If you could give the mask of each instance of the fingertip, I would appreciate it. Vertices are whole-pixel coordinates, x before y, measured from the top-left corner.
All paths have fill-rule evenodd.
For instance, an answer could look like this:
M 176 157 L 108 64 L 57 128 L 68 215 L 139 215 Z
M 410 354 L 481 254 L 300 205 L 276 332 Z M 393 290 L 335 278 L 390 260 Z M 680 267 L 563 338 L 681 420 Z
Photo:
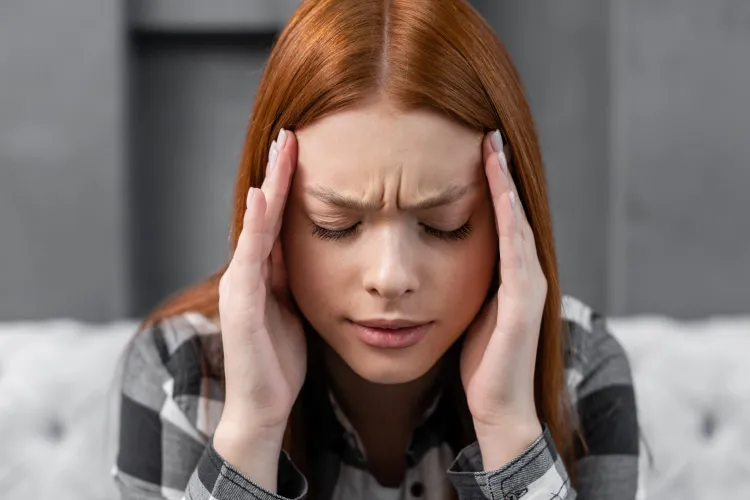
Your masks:
M 498 198 L 504 190 L 504 186 L 502 176 L 503 171 L 500 163 L 500 159 L 497 153 L 490 151 L 489 156 L 485 162 L 485 173 L 488 180 L 493 197 Z
M 286 130 L 282 127 L 279 132 L 276 142 L 280 151 L 283 151 L 286 143 L 287 135 Z
M 297 135 L 291 131 L 285 130 L 286 136 L 284 147 L 285 153 L 290 157 L 292 170 L 294 170 L 296 166 L 297 161 L 298 149 L 298 142 L 296 136 Z
M 257 188 L 251 186 L 248 191 L 246 202 L 246 207 L 248 211 L 252 213 L 258 208 L 262 207 L 265 203 L 265 197 L 262 189 Z
M 494 149 L 492 141 L 492 137 L 493 131 L 485 133 L 482 143 L 482 148 L 483 160 L 486 164 L 487 161 L 491 156 L 494 151 Z
M 273 171 L 288 168 L 290 174 L 294 172 L 297 160 L 297 143 L 295 135 L 292 131 L 282 128 L 279 133 L 277 140 L 278 156 L 276 160 L 276 165 L 270 170 Z M 267 171 L 267 176 L 273 172 Z M 284 177 L 282 173 L 280 177 Z
M 504 141 L 502 135 L 500 131 L 496 129 L 489 134 L 490 138 L 490 143 L 494 152 L 498 152 L 503 149 Z

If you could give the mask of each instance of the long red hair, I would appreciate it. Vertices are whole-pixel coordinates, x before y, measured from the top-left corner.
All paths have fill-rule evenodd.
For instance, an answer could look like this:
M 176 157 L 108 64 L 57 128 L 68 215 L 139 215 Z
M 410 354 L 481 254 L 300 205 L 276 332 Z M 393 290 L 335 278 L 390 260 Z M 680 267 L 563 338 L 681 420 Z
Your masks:
M 428 107 L 480 132 L 500 128 L 512 151 L 512 173 L 536 239 L 537 253 L 549 287 L 542 320 L 535 374 L 535 398 L 540 420 L 547 424 L 572 478 L 574 462 L 573 438 L 577 428 L 564 381 L 564 343 L 566 338 L 561 318 L 561 297 L 544 170 L 537 135 L 517 71 L 500 40 L 479 14 L 463 0 L 303 0 L 281 33 L 272 50 L 258 88 L 236 178 L 230 240 L 231 250 L 235 248 L 242 226 L 247 190 L 262 184 L 270 144 L 281 128 L 297 130 L 331 113 L 354 107 L 377 93 L 405 111 Z M 185 311 L 197 311 L 209 317 L 218 317 L 218 283 L 226 265 L 213 276 L 165 301 L 145 321 L 146 325 Z M 302 408 L 296 404 L 284 447 L 295 457 L 303 447 L 301 432 L 290 432 Z M 473 436 L 473 429 L 464 429 L 465 442 Z M 471 419 L 463 418 L 464 425 L 471 426 Z M 455 397 L 466 398 L 461 390 Z

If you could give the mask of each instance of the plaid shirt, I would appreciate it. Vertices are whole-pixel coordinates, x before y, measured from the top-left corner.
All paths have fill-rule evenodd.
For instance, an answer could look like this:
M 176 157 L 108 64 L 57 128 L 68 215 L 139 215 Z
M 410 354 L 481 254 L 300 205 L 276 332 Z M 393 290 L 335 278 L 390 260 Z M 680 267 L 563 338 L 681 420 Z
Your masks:
M 407 470 L 400 488 L 385 488 L 368 472 L 365 454 L 356 432 L 329 392 L 332 420 L 331 443 L 336 443 L 317 463 L 323 476 L 324 498 L 339 500 L 373 499 L 377 500 L 444 499 L 455 489 L 460 499 L 504 499 L 633 500 L 636 495 L 638 476 L 639 431 L 630 367 L 622 347 L 607 330 L 605 319 L 577 300 L 567 296 L 563 300 L 563 318 L 571 335 L 566 357 L 566 378 L 588 448 L 588 453 L 577 452 L 578 491 L 570 486 L 568 475 L 545 423 L 542 434 L 521 454 L 497 470 L 484 470 L 477 441 L 455 454 L 444 439 L 446 426 L 441 405 L 447 401 L 438 396 L 414 433 L 407 455 Z M 308 482 L 283 450 L 279 458 L 278 493 L 265 491 L 226 462 L 214 449 L 211 438 L 223 408 L 223 390 L 217 377 L 208 376 L 201 368 L 200 349 L 218 349 L 222 338 L 216 324 L 198 313 L 187 313 L 161 321 L 138 334 L 126 354 L 122 382 L 119 452 L 112 472 L 124 500 L 170 499 L 231 500 L 305 499 Z

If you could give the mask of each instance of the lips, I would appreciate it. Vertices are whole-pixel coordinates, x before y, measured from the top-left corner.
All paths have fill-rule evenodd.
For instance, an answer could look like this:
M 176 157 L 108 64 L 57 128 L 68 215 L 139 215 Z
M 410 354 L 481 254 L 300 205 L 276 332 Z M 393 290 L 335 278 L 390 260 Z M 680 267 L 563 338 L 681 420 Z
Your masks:
M 370 319 L 372 320 L 352 321 L 355 323 L 365 327 L 383 329 L 393 330 L 416 327 L 425 325 L 430 322 L 418 321 L 414 321 L 406 319 Z
M 353 327 L 356 335 L 362 342 L 371 346 L 380 348 L 395 349 L 410 347 L 420 342 L 426 335 L 432 322 L 423 322 L 404 319 L 368 319 L 370 320 L 350 321 Z

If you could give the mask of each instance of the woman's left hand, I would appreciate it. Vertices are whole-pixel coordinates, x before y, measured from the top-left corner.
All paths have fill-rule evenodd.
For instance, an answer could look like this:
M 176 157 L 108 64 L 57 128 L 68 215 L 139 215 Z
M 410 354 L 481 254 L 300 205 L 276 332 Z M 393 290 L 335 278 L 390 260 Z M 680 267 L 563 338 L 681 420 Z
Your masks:
M 482 145 L 484 166 L 492 197 L 499 240 L 500 266 L 500 285 L 494 297 L 483 309 L 468 329 L 461 357 L 461 377 L 487 470 L 489 460 L 500 466 L 521 452 L 541 434 L 542 428 L 537 416 L 534 395 L 534 377 L 538 340 L 547 291 L 547 282 L 537 256 L 534 237 L 508 169 L 507 148 L 503 153 L 499 133 L 485 135 Z

